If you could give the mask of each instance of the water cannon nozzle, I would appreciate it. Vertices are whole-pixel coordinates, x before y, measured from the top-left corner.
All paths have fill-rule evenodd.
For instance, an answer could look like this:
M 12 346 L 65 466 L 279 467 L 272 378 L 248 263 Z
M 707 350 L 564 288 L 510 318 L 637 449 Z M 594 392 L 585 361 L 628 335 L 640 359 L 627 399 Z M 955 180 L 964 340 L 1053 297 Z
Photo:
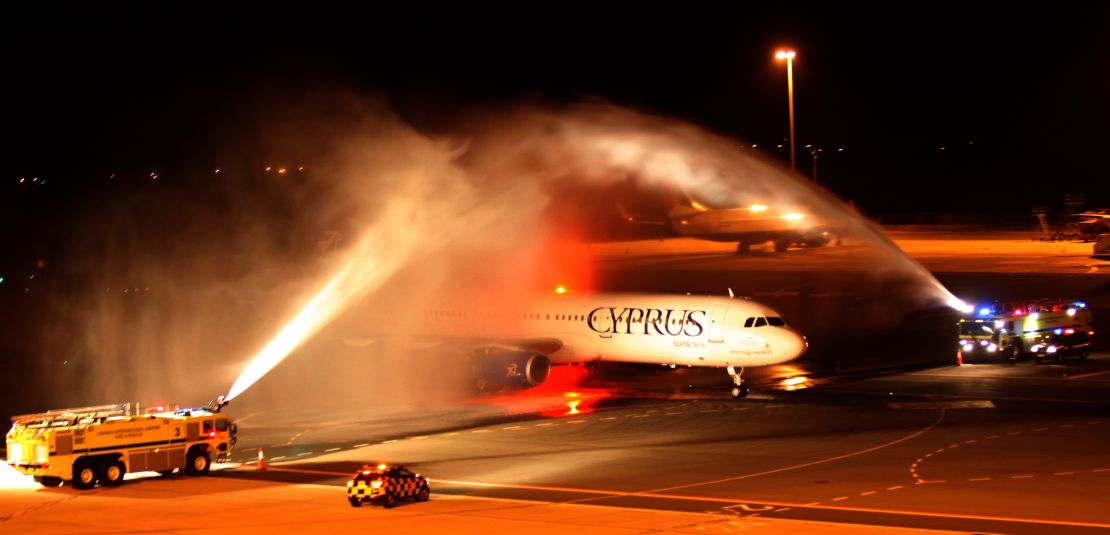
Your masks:
M 207 407 L 207 411 L 214 413 L 219 413 L 223 407 L 227 405 L 231 401 L 226 399 L 224 395 L 220 395 L 215 399 L 210 402 Z

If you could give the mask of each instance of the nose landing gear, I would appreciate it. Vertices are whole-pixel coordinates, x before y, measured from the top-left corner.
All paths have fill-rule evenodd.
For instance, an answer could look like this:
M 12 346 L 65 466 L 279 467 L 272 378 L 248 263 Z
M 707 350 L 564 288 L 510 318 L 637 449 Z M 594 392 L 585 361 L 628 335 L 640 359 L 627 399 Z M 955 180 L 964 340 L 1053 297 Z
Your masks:
M 747 396 L 749 392 L 749 390 L 742 378 L 743 368 L 741 367 L 738 372 L 734 367 L 731 366 L 727 367 L 727 373 L 731 376 L 734 386 L 731 391 L 731 396 L 734 398 L 743 398 Z

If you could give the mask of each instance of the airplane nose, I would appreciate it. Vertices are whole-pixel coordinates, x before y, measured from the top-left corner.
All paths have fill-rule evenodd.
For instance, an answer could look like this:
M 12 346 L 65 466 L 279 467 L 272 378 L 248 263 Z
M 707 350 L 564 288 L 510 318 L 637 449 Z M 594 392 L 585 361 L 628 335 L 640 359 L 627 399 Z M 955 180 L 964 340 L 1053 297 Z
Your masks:
M 783 356 L 788 360 L 792 360 L 799 357 L 806 352 L 809 346 L 808 341 L 805 336 L 788 328 L 783 345 Z

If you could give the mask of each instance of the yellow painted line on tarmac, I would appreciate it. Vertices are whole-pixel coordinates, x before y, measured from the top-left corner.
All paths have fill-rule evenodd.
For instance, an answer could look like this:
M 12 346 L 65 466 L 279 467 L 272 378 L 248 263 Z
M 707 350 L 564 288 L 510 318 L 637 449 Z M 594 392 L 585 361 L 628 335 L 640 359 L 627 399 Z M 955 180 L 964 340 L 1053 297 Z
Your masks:
M 768 505 L 778 507 L 807 507 L 821 509 L 937 518 L 951 518 L 1039 524 L 1049 525 L 1110 528 L 1110 523 L 1085 522 L 1045 519 L 949 513 L 898 510 L 877 508 L 820 505 L 821 502 L 812 502 L 805 504 L 778 502 L 756 499 L 742 499 L 687 495 L 665 494 L 646 492 L 642 493 L 621 491 L 530 485 L 499 484 L 437 479 L 433 478 L 433 481 L 470 486 L 558 491 L 626 497 L 630 496 L 682 500 L 692 500 L 734 504 L 739 503 Z
M 858 456 L 876 451 L 910 440 L 928 432 L 937 426 L 945 416 L 945 410 L 939 410 L 937 419 L 924 428 L 894 440 L 868 448 L 848 453 L 805 463 L 737 476 L 696 483 L 653 489 L 645 492 L 654 493 L 734 481 L 799 469 Z
M 1071 376 L 1067 377 L 1067 380 L 1072 380 L 1085 378 L 1097 376 L 1101 375 L 1110 374 L 1110 370 L 1103 370 L 1105 371 L 1093 372 L 1084 374 L 1076 375 Z

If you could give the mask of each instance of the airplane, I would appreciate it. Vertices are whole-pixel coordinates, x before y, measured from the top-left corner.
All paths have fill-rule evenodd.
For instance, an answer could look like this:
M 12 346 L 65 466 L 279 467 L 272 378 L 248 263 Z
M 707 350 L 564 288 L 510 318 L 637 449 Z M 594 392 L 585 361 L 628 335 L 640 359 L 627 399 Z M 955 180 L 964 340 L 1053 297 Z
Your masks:
M 809 347 L 805 337 L 789 326 L 775 310 L 747 298 L 645 294 L 569 293 L 560 288 L 553 294 L 533 297 L 504 307 L 474 299 L 463 305 L 434 307 L 421 322 L 430 335 L 478 348 L 469 357 L 478 391 L 495 390 L 505 386 L 530 387 L 544 383 L 552 365 L 610 362 L 726 368 L 733 384 L 732 397 L 743 398 L 750 392 L 741 375 L 745 367 L 780 364 L 800 357 Z
M 1088 210 L 1072 215 L 1075 219 L 1074 224 L 1078 231 L 1080 237 L 1086 241 L 1097 241 L 1101 235 L 1110 233 L 1110 209 L 1096 209 Z
M 688 205 L 678 203 L 668 211 L 666 222 L 639 218 L 629 214 L 622 206 L 618 206 L 626 222 L 667 226 L 680 235 L 711 241 L 726 242 L 737 242 L 737 253 L 747 254 L 753 244 L 772 242 L 776 252 L 786 251 L 791 245 L 798 244 L 808 247 L 815 247 L 827 244 L 835 237 L 831 229 L 812 220 L 812 216 L 800 211 L 790 210 L 777 210 L 764 204 L 755 204 L 745 207 L 717 209 L 709 208 L 690 198 Z

